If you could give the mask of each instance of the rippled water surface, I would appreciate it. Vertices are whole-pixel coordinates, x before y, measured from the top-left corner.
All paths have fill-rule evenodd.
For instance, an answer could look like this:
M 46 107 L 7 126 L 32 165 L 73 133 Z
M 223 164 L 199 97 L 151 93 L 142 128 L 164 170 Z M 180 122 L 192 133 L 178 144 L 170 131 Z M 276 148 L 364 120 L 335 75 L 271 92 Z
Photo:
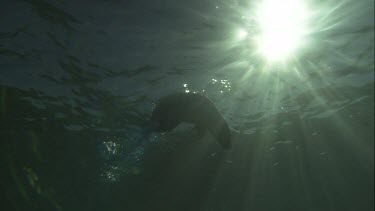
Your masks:
M 288 0 L 284 1 L 260 0 L 152 0 L 94 0 L 90 1 L 32 0 L 2 0 L 0 4 L 0 160 L 1 210 L 116 210 L 259 211 L 374 211 L 374 2 L 370 0 Z M 150 117 L 154 104 L 161 96 L 177 92 L 191 92 L 203 94 L 212 100 L 231 128 L 233 149 L 224 152 L 208 133 L 200 139 L 190 125 L 181 125 L 170 133 L 154 134 L 143 144 L 139 143 L 143 127 Z M 259 15 L 264 1 L 275 7 L 268 14 L 282 14 L 275 20 Z M 297 8 L 302 18 L 292 16 L 287 2 L 304 2 L 304 10 Z M 300 30 L 280 21 L 284 18 L 305 26 Z M 294 47 L 290 51 L 285 47 L 292 42 Z M 263 39 L 266 29 L 270 33 Z M 298 43 L 293 39 L 300 35 Z

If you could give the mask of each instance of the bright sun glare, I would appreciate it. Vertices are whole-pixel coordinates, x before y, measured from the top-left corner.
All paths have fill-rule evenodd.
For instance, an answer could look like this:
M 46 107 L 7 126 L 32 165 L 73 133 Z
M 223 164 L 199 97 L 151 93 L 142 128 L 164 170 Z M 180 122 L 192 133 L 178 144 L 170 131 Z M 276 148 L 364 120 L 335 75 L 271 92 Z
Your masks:
M 303 43 L 303 37 L 306 33 L 306 26 L 308 14 L 302 0 L 265 0 L 257 7 L 256 20 L 260 28 L 260 34 L 256 37 L 256 41 L 259 53 L 263 55 L 268 61 L 280 61 L 289 58 Z
M 243 39 L 248 35 L 247 31 L 243 29 L 239 29 L 237 33 L 237 37 L 242 40 Z

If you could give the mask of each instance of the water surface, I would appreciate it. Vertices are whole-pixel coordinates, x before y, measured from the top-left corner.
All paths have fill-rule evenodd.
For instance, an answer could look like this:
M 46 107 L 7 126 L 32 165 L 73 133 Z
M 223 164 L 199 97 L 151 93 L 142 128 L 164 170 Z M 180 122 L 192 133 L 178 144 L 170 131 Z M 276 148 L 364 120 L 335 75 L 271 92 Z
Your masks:
M 253 17 L 258 1 L 229 0 L 181 1 L 164 0 L 148 1 L 95 0 L 91 1 L 26 0 L 10 1 L 0 2 L 0 130 L 2 210 L 148 210 L 229 211 L 233 210 L 276 211 L 341 211 L 374 211 L 374 2 L 369 0 L 354 1 L 318 0 L 306 1 L 311 9 L 311 21 L 304 45 L 286 62 L 272 63 L 257 53 L 253 41 L 259 31 Z M 189 125 L 181 126 L 171 133 L 153 134 L 144 145 L 138 143 L 143 126 L 149 118 L 154 104 L 161 96 L 177 92 L 195 92 L 209 96 L 232 128 L 233 150 L 224 152 L 208 134 L 199 140 Z M 238 37 L 239 29 L 247 31 Z

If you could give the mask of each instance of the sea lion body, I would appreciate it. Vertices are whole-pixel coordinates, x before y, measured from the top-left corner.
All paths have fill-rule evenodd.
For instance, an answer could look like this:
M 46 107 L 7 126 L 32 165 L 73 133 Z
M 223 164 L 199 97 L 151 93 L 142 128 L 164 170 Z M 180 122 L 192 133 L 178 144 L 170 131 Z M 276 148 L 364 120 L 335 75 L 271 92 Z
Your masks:
M 205 96 L 199 94 L 189 93 L 175 93 L 161 98 L 154 109 L 152 113 L 151 121 L 154 126 L 152 131 L 159 132 L 165 132 L 173 130 L 180 122 L 185 122 L 194 124 L 201 133 L 208 131 L 213 135 L 223 148 L 227 149 L 231 148 L 231 137 L 230 130 L 227 123 L 223 117 L 219 112 L 211 100 L 210 100 Z

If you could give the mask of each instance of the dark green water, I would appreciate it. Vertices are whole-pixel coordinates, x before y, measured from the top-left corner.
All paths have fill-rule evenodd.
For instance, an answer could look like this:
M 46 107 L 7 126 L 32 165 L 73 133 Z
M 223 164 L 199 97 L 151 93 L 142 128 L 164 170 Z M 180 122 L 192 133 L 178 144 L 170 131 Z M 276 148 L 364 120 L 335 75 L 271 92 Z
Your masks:
M 0 4 L 0 164 L 1 210 L 90 210 L 256 211 L 374 211 L 374 2 L 369 0 L 353 1 L 317 0 L 308 2 L 313 11 L 307 43 L 289 62 L 270 65 L 255 53 L 252 38 L 258 33 L 250 17 L 258 1 L 202 1 L 175 1 L 169 0 L 141 1 L 58 1 L 33 0 L 13 1 L 2 0 Z M 213 101 L 230 125 L 233 138 L 233 150 L 225 151 L 207 134 L 200 140 L 188 125 L 166 134 L 154 134 L 145 145 L 139 146 L 137 141 L 141 135 L 141 127 L 149 118 L 155 101 L 166 94 L 183 91 L 198 92 L 207 96 Z M 249 32 L 245 40 L 237 40 L 235 33 L 241 27 Z

